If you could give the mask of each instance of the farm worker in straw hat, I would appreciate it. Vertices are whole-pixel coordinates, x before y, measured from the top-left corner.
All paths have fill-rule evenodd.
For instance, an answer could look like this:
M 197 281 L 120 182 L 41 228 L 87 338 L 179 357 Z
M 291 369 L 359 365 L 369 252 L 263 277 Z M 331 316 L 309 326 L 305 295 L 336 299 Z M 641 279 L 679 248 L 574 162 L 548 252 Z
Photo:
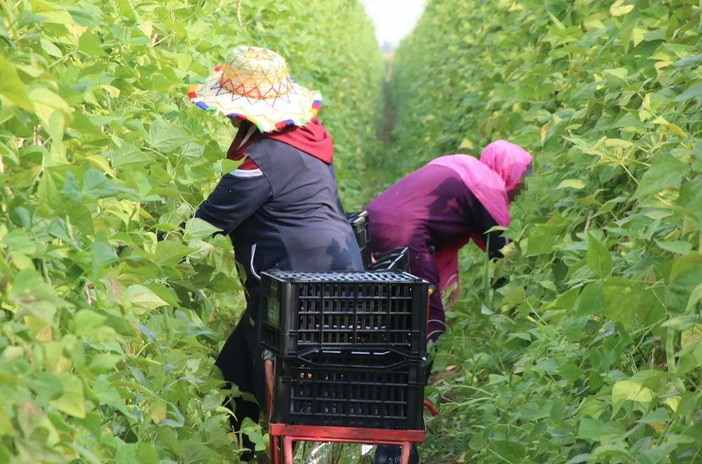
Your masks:
M 372 201 L 367 207 L 369 216 L 372 253 L 384 252 L 399 247 L 409 247 L 410 272 L 437 286 L 439 290 L 430 296 L 430 309 L 427 334 L 429 339 L 436 340 L 445 330 L 445 316 L 441 295 L 447 296 L 451 292 L 451 302 L 458 298 L 458 251 L 472 239 L 482 249 L 488 252 L 491 257 L 499 257 L 506 242 L 498 231 L 488 232 L 493 226 L 507 226 L 510 222 L 510 203 L 524 186 L 524 178 L 531 171 L 532 156 L 522 148 L 503 139 L 489 144 L 481 154 L 480 159 L 462 154 L 442 156 L 403 178 Z
M 231 238 L 246 293 L 247 307 L 240 321 L 224 345 L 216 361 L 225 380 L 236 385 L 241 392 L 254 394 L 259 404 L 239 398 L 234 399 L 232 425 L 237 431 L 245 417 L 258 422 L 259 405 L 265 407 L 265 380 L 258 333 L 260 272 L 269 269 L 316 271 L 345 270 L 363 270 L 361 256 L 352 228 L 346 219 L 338 193 L 333 166 L 333 145 L 331 137 L 316 117 L 321 105 L 321 94 L 296 84 L 289 76 L 285 60 L 275 52 L 262 48 L 243 46 L 234 49 L 223 64 L 202 84 L 191 86 L 189 97 L 200 109 L 227 116 L 238 129 L 226 157 L 242 162 L 237 169 L 223 176 L 216 188 L 197 209 L 194 215 L 219 228 Z M 244 446 L 253 451 L 253 444 L 244 436 Z M 252 453 L 243 455 L 244 460 L 251 459 Z

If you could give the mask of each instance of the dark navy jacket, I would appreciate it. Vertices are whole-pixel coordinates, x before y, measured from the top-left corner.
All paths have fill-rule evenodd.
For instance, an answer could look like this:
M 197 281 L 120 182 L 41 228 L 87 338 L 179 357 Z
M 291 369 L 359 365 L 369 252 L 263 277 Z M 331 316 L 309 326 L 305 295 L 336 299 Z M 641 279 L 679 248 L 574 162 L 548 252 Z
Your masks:
M 221 350 L 216 362 L 226 380 L 238 386 L 240 391 L 253 393 L 264 406 L 265 388 L 258 326 L 259 314 L 260 272 L 270 269 L 309 271 L 363 270 L 361 255 L 352 229 L 345 217 L 339 196 L 332 165 L 283 142 L 270 139 L 256 139 L 246 150 L 247 160 L 236 170 L 223 176 L 216 188 L 196 211 L 195 216 L 219 228 L 231 238 L 239 268 L 240 277 L 245 284 L 247 307 L 241 319 Z
M 237 262 L 246 270 L 245 283 L 249 298 L 258 296 L 259 275 L 261 271 L 274 268 L 299 271 L 362 270 L 360 252 L 351 227 L 345 217 L 337 189 L 333 166 L 280 141 L 262 139 L 255 141 L 247 150 L 247 154 L 259 169 L 238 169 L 224 176 L 213 192 L 200 206 L 195 215 L 228 233 L 233 243 Z M 249 301 L 249 308 L 258 302 Z M 256 320 L 258 314 L 251 314 Z

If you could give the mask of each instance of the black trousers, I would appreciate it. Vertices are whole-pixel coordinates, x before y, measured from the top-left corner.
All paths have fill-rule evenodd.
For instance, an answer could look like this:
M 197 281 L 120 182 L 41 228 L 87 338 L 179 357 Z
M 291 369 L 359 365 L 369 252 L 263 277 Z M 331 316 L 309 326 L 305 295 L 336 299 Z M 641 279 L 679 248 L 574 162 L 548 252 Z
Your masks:
M 262 356 L 262 350 L 260 346 L 258 307 L 258 287 L 253 292 L 249 291 L 248 306 L 234 330 L 230 335 L 219 353 L 215 364 L 221 370 L 223 377 L 229 385 L 236 385 L 240 392 L 253 395 L 256 401 L 252 401 L 239 397 L 235 398 L 230 395 L 224 403 L 235 415 L 229 420 L 233 430 L 238 433 L 245 418 L 249 418 L 258 424 L 261 410 L 266 411 L 265 365 Z M 250 450 L 254 450 L 254 444 L 244 435 L 242 445 Z

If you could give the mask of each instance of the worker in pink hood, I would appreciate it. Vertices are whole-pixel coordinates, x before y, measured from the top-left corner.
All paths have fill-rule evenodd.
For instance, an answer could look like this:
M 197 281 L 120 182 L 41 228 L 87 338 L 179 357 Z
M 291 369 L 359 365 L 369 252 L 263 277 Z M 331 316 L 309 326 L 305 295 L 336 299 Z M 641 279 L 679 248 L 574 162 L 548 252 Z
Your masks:
M 532 156 L 522 148 L 507 141 L 499 140 L 488 145 L 481 154 L 480 159 L 464 154 L 449 155 L 438 158 L 403 178 L 380 195 L 367 206 L 370 221 L 371 249 L 374 254 L 384 252 L 400 247 L 409 247 L 410 273 L 437 286 L 440 291 L 431 296 L 427 333 L 429 339 L 436 340 L 445 330 L 445 316 L 441 296 L 453 288 L 453 302 L 458 296 L 458 251 L 472 239 L 482 249 L 489 253 L 490 257 L 501 257 L 501 250 L 506 242 L 498 231 L 487 232 L 495 226 L 508 226 L 510 222 L 509 204 L 523 187 L 524 178 L 531 170 Z

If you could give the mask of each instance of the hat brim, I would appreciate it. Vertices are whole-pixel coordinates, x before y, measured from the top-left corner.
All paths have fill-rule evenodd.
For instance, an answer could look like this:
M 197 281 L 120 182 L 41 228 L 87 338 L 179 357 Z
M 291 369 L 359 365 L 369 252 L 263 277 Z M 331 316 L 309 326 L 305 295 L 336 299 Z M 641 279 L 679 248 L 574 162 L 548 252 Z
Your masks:
M 217 67 L 212 75 L 202 84 L 195 84 L 190 86 L 189 95 L 190 100 L 203 110 L 223 114 L 229 117 L 235 117 L 252 122 L 263 132 L 271 132 L 282 129 L 289 125 L 301 126 L 306 124 L 317 115 L 321 106 L 322 95 L 317 91 L 308 89 L 293 82 L 290 92 L 282 96 L 265 98 L 253 98 L 237 94 L 223 88 L 220 83 L 221 67 Z

